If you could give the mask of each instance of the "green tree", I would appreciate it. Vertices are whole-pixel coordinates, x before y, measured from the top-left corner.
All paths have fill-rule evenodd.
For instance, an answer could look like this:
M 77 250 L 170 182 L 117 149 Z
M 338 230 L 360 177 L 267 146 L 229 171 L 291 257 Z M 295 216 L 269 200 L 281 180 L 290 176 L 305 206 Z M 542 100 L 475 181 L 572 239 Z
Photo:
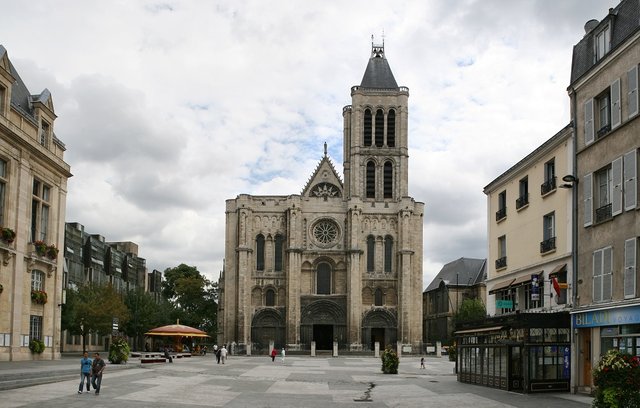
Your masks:
M 484 304 L 481 299 L 476 298 L 474 299 L 466 299 L 461 303 L 460 307 L 454 317 L 454 323 L 457 324 L 467 322 L 475 321 L 484 319 L 486 316 L 486 310 Z
M 173 306 L 163 298 L 160 302 L 156 301 L 151 293 L 147 292 L 140 288 L 127 292 L 124 298 L 124 302 L 129 311 L 130 318 L 123 327 L 125 333 L 134 339 L 134 351 L 140 349 L 144 340 L 144 333 L 155 327 L 166 325 L 171 323 L 171 315 L 173 311 Z
M 195 267 L 183 264 L 173 268 L 167 268 L 164 272 L 165 279 L 162 284 L 162 296 L 172 303 L 174 307 L 172 318 L 178 320 L 183 324 L 201 329 L 213 336 L 216 334 L 217 306 L 217 285 L 204 277 Z
M 126 323 L 129 318 L 129 312 L 120 294 L 116 292 L 110 284 L 93 284 L 89 283 L 74 289 L 67 290 L 67 298 L 62 310 L 62 329 L 82 336 L 83 351 L 86 350 L 86 337 L 87 333 L 109 334 L 112 330 L 113 318 L 117 318 L 121 326 Z

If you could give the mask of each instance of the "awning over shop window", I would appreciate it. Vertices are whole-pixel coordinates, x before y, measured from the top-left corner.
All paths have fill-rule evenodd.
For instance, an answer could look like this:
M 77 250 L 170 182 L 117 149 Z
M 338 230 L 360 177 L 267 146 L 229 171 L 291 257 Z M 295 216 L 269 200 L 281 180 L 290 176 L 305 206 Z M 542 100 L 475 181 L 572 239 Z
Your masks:
M 489 292 L 491 294 L 492 294 L 503 289 L 505 289 L 511 286 L 511 284 L 517 279 L 513 278 L 506 281 L 501 282 L 495 285 Z
M 500 283 L 496 284 L 489 292 L 490 295 L 498 291 L 503 290 L 509 288 L 515 288 L 523 285 L 531 281 L 531 275 L 522 276 L 517 278 L 509 279 Z
M 496 331 L 501 329 L 505 326 L 495 326 L 493 327 L 482 328 L 463 330 L 454 332 L 454 334 L 458 335 L 458 334 L 479 333 L 488 332 L 492 331 Z
M 565 263 L 557 266 L 548 274 L 551 276 L 557 274 L 561 272 L 565 272 L 567 264 Z

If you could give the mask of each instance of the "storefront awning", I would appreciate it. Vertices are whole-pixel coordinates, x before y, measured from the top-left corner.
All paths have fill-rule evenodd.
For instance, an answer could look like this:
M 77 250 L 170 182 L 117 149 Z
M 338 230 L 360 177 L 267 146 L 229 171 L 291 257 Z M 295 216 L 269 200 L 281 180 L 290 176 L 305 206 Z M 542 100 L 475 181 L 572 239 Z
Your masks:
M 520 286 L 531 281 L 531 275 L 522 276 L 517 278 L 509 279 L 500 283 L 496 284 L 489 292 L 490 295 L 498 291 L 509 288 L 515 288 Z
M 566 271 L 566 267 L 567 265 L 566 263 L 556 266 L 549 274 L 550 276 L 553 275 Z
M 501 282 L 495 285 L 489 292 L 491 294 L 492 294 L 500 290 L 510 287 L 512 283 L 517 279 L 513 278 L 506 281 Z
M 496 331 L 501 329 L 505 326 L 496 326 L 492 327 L 482 328 L 463 330 L 454 332 L 454 334 L 458 335 L 458 334 L 479 333 L 492 331 Z

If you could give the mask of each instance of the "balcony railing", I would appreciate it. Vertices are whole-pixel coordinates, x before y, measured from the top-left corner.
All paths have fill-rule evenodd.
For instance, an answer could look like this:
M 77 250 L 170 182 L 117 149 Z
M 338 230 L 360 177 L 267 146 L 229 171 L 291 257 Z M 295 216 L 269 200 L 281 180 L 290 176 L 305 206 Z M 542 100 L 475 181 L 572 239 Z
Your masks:
M 519 209 L 529 204 L 529 202 L 528 193 L 526 193 L 520 197 L 516 200 L 516 209 Z
M 496 213 L 496 221 L 499 221 L 506 217 L 506 213 L 507 211 L 506 207 L 499 209 Z
M 595 210 L 595 222 L 597 223 L 605 221 L 612 218 L 612 207 L 611 203 L 608 204 L 603 206 Z
M 540 253 L 545 253 L 555 249 L 556 247 L 556 237 L 552 237 L 546 240 L 545 240 L 540 243 Z
M 497 259 L 496 258 L 495 265 L 496 269 L 498 269 L 505 268 L 507 265 L 507 258 L 505 255 L 504 257 Z
M 544 195 L 556 189 L 556 178 L 554 175 L 554 177 L 546 181 L 542 184 L 541 185 L 541 195 Z

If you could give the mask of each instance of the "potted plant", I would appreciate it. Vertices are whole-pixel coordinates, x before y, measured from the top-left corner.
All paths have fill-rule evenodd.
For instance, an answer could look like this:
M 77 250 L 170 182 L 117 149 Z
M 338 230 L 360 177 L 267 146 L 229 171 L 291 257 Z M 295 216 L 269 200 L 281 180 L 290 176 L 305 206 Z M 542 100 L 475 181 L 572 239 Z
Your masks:
M 15 231 L 10 228 L 6 228 L 2 227 L 1 229 L 0 227 L 0 238 L 8 244 L 11 244 L 15 239 L 16 235 Z
M 109 349 L 109 361 L 114 364 L 126 363 L 129 357 L 130 349 L 125 337 L 121 336 L 112 336 L 112 340 Z
M 45 343 L 38 339 L 34 339 L 29 343 L 29 347 L 30 349 L 33 353 L 37 353 L 39 354 L 43 352 L 45 348 Z
M 43 256 L 46 255 L 47 251 L 47 245 L 44 241 L 40 240 L 36 240 L 33 244 L 35 249 L 35 251 L 39 256 Z
M 608 351 L 602 358 L 596 367 L 593 371 L 593 382 L 596 387 L 594 400 L 592 406 L 597 408 L 602 407 L 633 407 L 640 406 L 640 357 L 622 353 L 614 349 Z
M 33 290 L 32 289 L 31 294 L 32 301 L 36 303 L 37 304 L 41 304 L 43 305 L 47 303 L 48 297 L 46 292 L 42 290 Z
M 46 255 L 49 259 L 53 260 L 57 259 L 58 254 L 59 250 L 54 246 L 56 245 L 48 245 L 46 249 Z
M 398 374 L 399 359 L 397 353 L 388 345 L 381 356 L 382 364 L 382 372 L 385 374 Z

